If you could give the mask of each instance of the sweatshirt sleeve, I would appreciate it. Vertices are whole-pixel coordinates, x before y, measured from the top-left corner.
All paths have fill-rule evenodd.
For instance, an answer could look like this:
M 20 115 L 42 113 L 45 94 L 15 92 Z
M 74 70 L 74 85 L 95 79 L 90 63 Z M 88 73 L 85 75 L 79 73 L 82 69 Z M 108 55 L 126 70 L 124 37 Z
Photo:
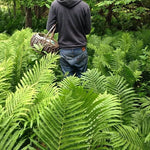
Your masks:
M 91 29 L 91 15 L 90 8 L 88 6 L 86 10 L 85 21 L 85 33 L 88 34 L 90 33 Z
M 49 31 L 51 27 L 55 24 L 56 24 L 56 15 L 53 4 L 52 4 L 50 8 L 47 22 L 46 27 L 47 30 Z

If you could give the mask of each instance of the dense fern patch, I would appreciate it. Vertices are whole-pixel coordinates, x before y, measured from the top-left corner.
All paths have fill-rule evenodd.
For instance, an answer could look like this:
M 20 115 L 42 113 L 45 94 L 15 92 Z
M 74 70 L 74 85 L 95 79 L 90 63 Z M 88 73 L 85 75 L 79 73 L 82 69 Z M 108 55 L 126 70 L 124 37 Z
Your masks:
M 99 37 L 95 35 L 91 35 L 88 39 L 88 47 L 90 52 L 88 53 L 92 54 L 92 57 L 90 57 L 90 61 L 89 68 L 96 68 L 104 75 L 108 76 L 112 74 L 122 76 L 127 81 L 130 86 L 135 88 L 135 89 L 141 96 L 145 95 L 149 96 L 150 90 L 149 78 L 150 74 L 150 54 L 149 49 L 150 51 L 150 46 L 148 41 L 150 41 L 150 30 L 144 29 L 142 30 L 137 31 L 139 32 L 118 32 L 112 35 L 104 35 L 103 37 Z
M 73 76 L 65 78 L 60 78 L 55 71 L 58 66 L 58 62 L 59 56 L 55 54 L 49 54 L 42 57 L 31 49 L 29 41 L 33 32 L 29 29 L 18 31 L 11 36 L 0 34 L 0 149 L 5 150 L 34 150 L 38 149 L 43 150 L 53 150 L 57 149 L 64 150 L 93 150 L 97 149 L 118 150 L 149 150 L 150 144 L 150 98 L 138 92 L 135 85 L 140 83 L 143 76 L 143 72 L 149 72 L 149 46 L 144 39 L 141 39 L 143 31 L 139 33 L 124 33 L 120 32 L 115 35 L 100 37 L 93 35 L 88 38 L 88 50 L 91 55 L 89 62 L 89 70 L 83 74 L 81 78 L 77 78 Z M 134 35 L 139 35 L 136 39 Z

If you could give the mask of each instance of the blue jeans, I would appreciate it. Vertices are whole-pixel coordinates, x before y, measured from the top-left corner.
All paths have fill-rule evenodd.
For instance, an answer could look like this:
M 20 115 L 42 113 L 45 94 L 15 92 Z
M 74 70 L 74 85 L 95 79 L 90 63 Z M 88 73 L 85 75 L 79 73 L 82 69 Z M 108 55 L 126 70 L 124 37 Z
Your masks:
M 61 56 L 60 60 L 60 64 L 62 71 L 64 75 L 70 76 L 74 75 L 80 78 L 81 77 L 81 73 L 85 72 L 87 69 L 88 56 L 86 48 L 85 47 L 81 48 L 83 47 L 79 48 L 71 49 L 60 49 L 60 56 Z

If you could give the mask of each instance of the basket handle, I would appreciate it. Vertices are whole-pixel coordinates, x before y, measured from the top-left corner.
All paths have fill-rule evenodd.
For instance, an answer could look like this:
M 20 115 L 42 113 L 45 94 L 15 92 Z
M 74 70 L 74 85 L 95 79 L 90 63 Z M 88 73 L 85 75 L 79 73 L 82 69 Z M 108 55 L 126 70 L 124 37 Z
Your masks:
M 48 37 L 50 33 L 51 33 L 50 39 L 51 37 L 51 40 L 54 36 L 54 35 L 56 28 L 56 24 L 54 24 L 50 29 L 46 35 L 46 39 Z

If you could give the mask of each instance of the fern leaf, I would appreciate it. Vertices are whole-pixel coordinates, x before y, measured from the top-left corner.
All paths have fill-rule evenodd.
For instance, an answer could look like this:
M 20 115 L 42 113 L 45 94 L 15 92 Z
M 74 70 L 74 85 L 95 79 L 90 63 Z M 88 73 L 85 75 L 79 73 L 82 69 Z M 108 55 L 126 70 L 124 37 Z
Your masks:
M 10 94 L 8 98 L 6 100 L 6 107 L 7 115 L 9 116 L 13 115 L 17 120 L 20 119 L 25 119 L 23 118 L 28 116 L 27 115 L 30 110 L 30 105 L 33 105 L 33 99 L 36 93 L 34 89 L 31 87 L 26 87 L 24 88 L 19 89 L 14 93 Z
M 150 98 L 149 97 L 145 97 L 141 99 L 142 104 L 142 108 L 148 111 L 149 109 L 150 111 Z
M 52 106 L 47 108 L 43 114 L 40 116 L 41 120 L 39 125 L 39 129 L 35 130 L 35 132 L 42 141 L 51 149 L 76 149 L 78 146 L 80 149 L 84 149 L 88 147 L 88 139 L 85 135 L 88 130 L 88 124 L 86 120 L 86 116 L 84 113 L 84 109 L 80 106 L 84 103 L 79 101 L 81 99 L 77 98 L 71 98 L 72 92 L 69 92 L 68 95 L 64 95 L 58 99 L 54 101 Z
M 121 49 L 126 53 L 128 52 L 131 47 L 132 43 L 133 43 L 133 39 L 131 34 L 129 33 L 124 33 L 123 32 L 122 37 L 118 43 L 119 44 Z
M 45 57 L 43 57 L 40 61 L 40 63 L 37 62 L 37 60 L 34 66 L 32 70 L 31 68 L 25 75 L 24 73 L 24 76 L 20 82 L 20 84 L 18 86 L 19 89 L 21 86 L 32 85 L 37 86 L 35 85 L 39 86 L 37 88 L 42 86 L 42 85 L 50 83 L 48 84 L 50 84 L 54 81 L 54 77 L 55 78 L 53 73 L 51 69 L 56 66 L 54 65 L 56 64 L 54 64 L 58 58 L 58 56 L 54 54 L 50 54 Z
M 17 145 L 17 141 L 24 130 L 23 129 L 19 130 L 18 128 L 18 124 L 16 123 L 10 123 L 5 126 L 6 127 L 0 128 L 0 133 L 1 137 L 0 142 L 0 149 L 7 150 L 12 150 L 14 146 L 15 147 Z M 19 147 L 15 149 L 18 150 L 19 150 L 22 145 L 25 141 L 26 140 L 19 140 L 22 142 L 16 147 Z
M 141 139 L 137 133 L 133 128 L 128 126 L 123 125 L 121 126 L 116 126 L 116 130 L 117 132 L 112 133 L 111 141 L 114 148 L 119 148 L 123 150 L 144 150 L 143 147 L 143 145 Z
M 0 64 L 0 104 L 4 104 L 5 102 L 5 98 L 6 100 L 7 96 L 11 90 L 11 80 L 13 73 L 13 63 L 12 59 L 7 59 L 9 60 L 6 60 L 1 63 Z
M 129 124 L 132 118 L 131 115 L 137 111 L 137 107 L 135 106 L 138 106 L 138 100 L 137 96 L 132 88 L 128 88 L 128 86 L 126 82 L 122 77 L 118 76 L 112 76 L 107 78 L 107 91 L 112 94 L 117 96 L 118 98 L 121 102 L 122 110 L 123 114 L 123 118 L 124 122 L 128 124 L 128 122 Z
M 4 33 L 0 33 L 0 39 L 1 41 L 4 40 L 8 39 L 10 37 L 8 35 Z
M 99 95 L 93 102 L 87 110 L 89 114 L 89 119 L 91 123 L 91 130 L 90 137 L 91 135 L 94 140 L 94 142 L 92 139 L 92 144 L 91 144 L 92 149 L 96 149 L 95 148 L 98 144 L 100 147 L 104 147 L 104 142 L 105 144 L 108 138 L 109 140 L 109 136 L 106 132 L 105 134 L 105 130 L 107 130 L 115 125 L 120 124 L 121 122 L 121 117 L 120 119 L 121 113 L 121 109 L 119 100 L 115 97 L 109 94 L 103 93 L 105 94 L 99 94 Z
M 83 75 L 81 78 L 82 81 L 85 87 L 89 89 L 93 89 L 94 92 L 99 93 L 104 93 L 104 92 L 106 88 L 106 84 L 105 86 L 106 82 L 106 78 L 104 76 L 103 77 L 99 71 L 98 73 L 98 69 L 91 69 L 93 70 L 89 70 L 85 73 Z
M 121 70 L 119 74 L 119 75 L 124 77 L 130 86 L 133 86 L 136 81 L 136 77 L 134 76 L 134 72 L 126 65 L 124 65 Z
M 110 65 L 110 70 L 116 73 L 118 73 L 121 69 L 124 64 L 125 60 L 125 52 L 120 49 L 116 49 L 110 57 L 109 59 L 109 57 L 107 58 Z
M 44 87 L 43 85 L 38 93 L 37 95 L 36 93 L 36 97 L 34 101 L 34 106 L 31 106 L 29 115 L 28 115 L 27 119 L 30 123 L 30 127 L 32 128 L 34 124 L 35 120 L 36 122 L 36 123 L 39 127 L 39 114 L 43 113 L 45 109 L 45 107 L 46 107 L 51 104 L 51 102 L 57 98 L 58 96 L 58 90 L 55 86 L 54 88 L 54 85 L 48 86 L 50 85 L 45 85 Z
M 79 86 L 80 84 L 80 79 L 72 76 L 65 78 L 65 81 L 64 79 L 61 83 L 60 81 L 59 88 L 60 86 L 60 92 L 63 92 L 63 90 L 70 89 L 70 90 L 76 86 Z
M 12 35 L 12 36 L 7 39 L 3 40 L 0 44 L 0 61 L 2 60 L 6 60 L 10 58 L 11 56 L 13 59 L 14 66 L 13 75 L 13 79 L 12 84 L 15 89 L 15 87 L 17 85 L 21 78 L 24 72 L 27 71 L 29 66 L 31 67 L 35 60 L 39 59 L 38 58 L 34 53 L 29 43 L 30 43 L 30 39 L 32 35 L 31 29 L 23 29 L 25 30 L 17 31 Z M 13 89 L 14 92 L 16 90 L 14 89 Z

